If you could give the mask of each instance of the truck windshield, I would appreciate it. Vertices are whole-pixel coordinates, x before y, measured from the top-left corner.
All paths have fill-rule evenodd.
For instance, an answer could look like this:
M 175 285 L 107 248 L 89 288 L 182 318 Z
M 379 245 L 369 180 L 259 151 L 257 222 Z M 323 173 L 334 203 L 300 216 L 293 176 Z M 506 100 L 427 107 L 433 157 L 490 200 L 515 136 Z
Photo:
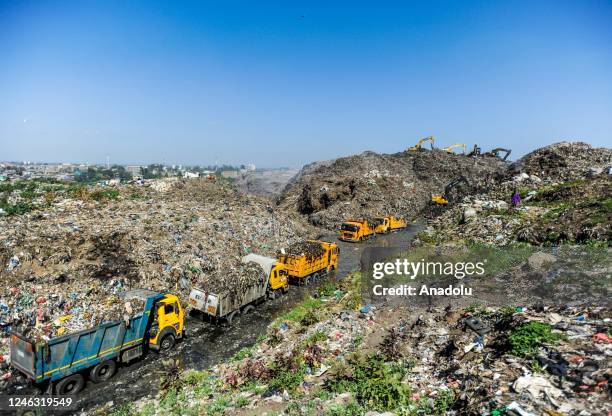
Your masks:
M 341 226 L 341 230 L 343 231 L 356 232 L 358 229 L 358 227 L 354 225 L 350 224 L 343 223 Z

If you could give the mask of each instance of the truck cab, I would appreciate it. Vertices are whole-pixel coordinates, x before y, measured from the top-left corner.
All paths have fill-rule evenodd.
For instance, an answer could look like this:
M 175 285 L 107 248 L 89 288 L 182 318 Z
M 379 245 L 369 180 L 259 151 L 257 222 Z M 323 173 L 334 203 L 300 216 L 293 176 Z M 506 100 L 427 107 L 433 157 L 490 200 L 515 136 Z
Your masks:
M 168 350 L 173 347 L 177 339 L 181 339 L 184 334 L 184 311 L 178 297 L 172 294 L 166 294 L 164 297 L 157 301 L 153 309 L 154 314 L 149 337 L 149 347 L 154 350 L 159 351 Z
M 324 248 L 326 249 L 327 263 L 327 272 L 335 271 L 338 267 L 338 263 L 339 249 L 337 243 L 324 243 Z
M 391 216 L 387 218 L 389 219 L 389 229 L 391 230 L 395 230 L 402 229 L 407 227 L 407 223 L 404 217 L 399 217 Z
M 348 221 L 341 224 L 340 231 L 340 239 L 344 241 L 359 241 L 362 236 L 361 228 L 361 224 L 356 222 Z
M 360 241 L 373 234 L 373 230 L 369 226 L 367 220 L 349 220 L 341 224 L 340 231 L 340 240 L 344 241 L 355 242 Z
M 275 291 L 281 289 L 286 290 L 288 286 L 288 273 L 287 269 L 285 265 L 279 262 L 275 262 L 274 266 L 270 269 L 269 280 L 270 289 Z

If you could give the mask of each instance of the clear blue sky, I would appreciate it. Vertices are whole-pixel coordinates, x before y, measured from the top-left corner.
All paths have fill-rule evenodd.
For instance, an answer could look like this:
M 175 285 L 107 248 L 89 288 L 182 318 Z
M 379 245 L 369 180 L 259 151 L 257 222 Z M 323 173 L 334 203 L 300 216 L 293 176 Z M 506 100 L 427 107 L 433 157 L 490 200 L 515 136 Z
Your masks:
M 104 162 L 107 154 L 114 163 L 240 163 L 253 162 L 262 167 L 289 166 L 370 150 L 393 153 L 414 144 L 421 136 L 435 135 L 440 145 L 458 142 L 479 143 L 484 149 L 500 146 L 513 148 L 513 156 L 562 139 L 581 139 L 598 146 L 610 146 L 612 139 L 612 1 L 483 1 L 359 2 L 101 1 L 34 1 L 0 0 L 0 160 L 28 160 Z

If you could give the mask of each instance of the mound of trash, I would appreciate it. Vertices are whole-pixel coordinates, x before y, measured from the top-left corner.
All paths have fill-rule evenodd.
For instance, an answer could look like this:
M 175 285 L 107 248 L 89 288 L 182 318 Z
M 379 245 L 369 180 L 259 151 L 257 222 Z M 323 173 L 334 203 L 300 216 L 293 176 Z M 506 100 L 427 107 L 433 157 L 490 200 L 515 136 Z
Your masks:
M 234 296 L 244 293 L 255 284 L 262 284 L 266 279 L 263 269 L 257 264 L 250 263 L 242 264 L 237 258 L 231 257 L 230 258 L 218 256 L 207 264 L 197 278 L 195 284 L 196 287 L 208 293 L 227 294 Z M 227 275 L 229 269 L 235 274 L 233 279 Z
M 315 241 L 301 241 L 292 244 L 286 249 L 284 254 L 291 256 L 297 256 L 295 257 L 305 256 L 308 261 L 319 258 L 325 253 L 325 251 L 321 244 Z M 281 251 L 279 254 L 283 254 Z
M 108 296 L 104 299 L 100 299 L 99 303 L 104 306 L 103 310 L 91 304 L 80 304 L 70 297 L 60 296 L 47 299 L 40 297 L 35 300 L 38 307 L 34 323 L 23 320 L 12 329 L 17 332 L 37 342 L 46 341 L 59 336 L 66 335 L 95 327 L 103 323 L 122 320 L 128 325 L 131 318 L 142 313 L 145 305 L 143 299 L 135 298 L 125 300 L 115 295 Z
M 593 243 L 610 245 L 612 234 L 610 227 L 612 220 L 612 173 L 609 168 L 612 149 L 595 149 L 584 143 L 568 143 L 564 142 L 544 147 L 529 154 L 510 167 L 504 180 L 485 191 L 466 195 L 454 203 L 448 205 L 439 216 L 433 219 L 428 230 L 420 236 L 421 241 L 442 244 L 460 241 L 474 241 L 501 246 L 517 242 L 525 242 L 536 245 L 554 245 L 566 243 L 588 244 Z
M 123 316 L 124 303 L 117 302 L 117 314 L 110 313 L 114 304 L 105 301 L 112 295 L 135 288 L 174 292 L 186 302 L 191 286 L 203 282 L 217 288 L 240 290 L 253 279 L 261 279 L 261 268 L 242 264 L 240 260 L 245 254 L 254 253 L 273 256 L 278 248 L 315 236 L 317 230 L 307 225 L 297 214 L 289 215 L 277 212 L 263 199 L 241 193 L 226 182 L 204 178 L 185 180 L 155 180 L 133 185 L 122 185 L 114 189 L 114 199 L 98 201 L 89 197 L 94 192 L 107 192 L 83 189 L 74 194 L 59 194 L 49 203 L 39 203 L 40 208 L 24 214 L 0 218 L 2 241 L 0 248 L 0 275 L 3 285 L 0 295 L 0 354 L 7 354 L 8 333 L 15 327 L 33 327 L 47 335 L 53 335 L 55 320 L 68 315 L 73 317 L 60 322 L 75 329 L 86 327 L 112 316 Z
M 429 205 L 432 194 L 440 194 L 450 182 L 463 176 L 474 191 L 490 188 L 504 176 L 508 163 L 496 157 L 470 157 L 438 150 L 422 150 L 418 151 L 407 151 L 394 154 L 380 154 L 369 152 L 305 166 L 287 186 L 281 195 L 279 201 L 280 208 L 286 212 L 295 212 L 307 216 L 311 224 L 329 229 L 335 229 L 344 221 L 350 218 L 375 217 L 383 215 L 396 215 L 412 218 Z
M 588 176 L 600 174 L 605 170 L 612 168 L 612 149 L 604 148 L 595 148 L 585 142 L 561 142 L 540 148 L 528 154 L 515 163 L 512 168 L 512 172 L 523 172 L 529 175 L 536 175 L 545 181 L 566 181 L 582 179 Z

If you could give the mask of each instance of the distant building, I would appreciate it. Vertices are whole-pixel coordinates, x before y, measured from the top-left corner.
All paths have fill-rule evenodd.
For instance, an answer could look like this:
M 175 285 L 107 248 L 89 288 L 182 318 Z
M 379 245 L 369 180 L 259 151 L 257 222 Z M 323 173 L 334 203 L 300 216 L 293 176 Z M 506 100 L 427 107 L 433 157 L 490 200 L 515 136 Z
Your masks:
M 183 176 L 185 178 L 197 178 L 199 177 L 199 173 L 197 172 L 185 172 Z
M 136 177 L 141 175 L 141 166 L 135 165 L 129 165 L 125 167 L 126 171 L 132 175 L 132 177 Z
M 226 170 L 221 172 L 221 176 L 224 178 L 236 178 L 239 176 L 239 172 L 236 170 Z

